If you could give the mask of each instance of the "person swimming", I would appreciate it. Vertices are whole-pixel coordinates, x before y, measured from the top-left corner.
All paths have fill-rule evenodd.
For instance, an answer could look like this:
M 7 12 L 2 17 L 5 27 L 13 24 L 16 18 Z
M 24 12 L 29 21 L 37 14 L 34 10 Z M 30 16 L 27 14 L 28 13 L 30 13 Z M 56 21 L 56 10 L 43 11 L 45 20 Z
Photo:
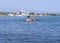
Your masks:
M 28 16 L 26 21 L 30 22 L 31 21 L 35 21 L 35 19 L 34 18 L 30 18 L 30 16 Z
M 26 21 L 30 22 L 31 21 L 30 16 L 28 16 Z
M 32 17 L 31 21 L 35 21 L 34 17 L 33 19 Z

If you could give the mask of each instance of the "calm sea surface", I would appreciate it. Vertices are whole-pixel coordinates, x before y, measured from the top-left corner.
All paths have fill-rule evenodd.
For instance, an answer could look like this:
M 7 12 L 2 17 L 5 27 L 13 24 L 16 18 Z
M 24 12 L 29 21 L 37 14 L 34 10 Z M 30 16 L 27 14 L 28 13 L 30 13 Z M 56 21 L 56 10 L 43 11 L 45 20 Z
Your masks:
M 46 16 L 36 17 L 32 17 L 30 18 L 35 18 L 35 21 L 33 22 L 27 22 L 25 21 L 27 17 L 23 16 L 25 17 L 11 17 L 5 16 L 1 16 L 0 19 L 0 43 L 60 43 L 60 16 Z

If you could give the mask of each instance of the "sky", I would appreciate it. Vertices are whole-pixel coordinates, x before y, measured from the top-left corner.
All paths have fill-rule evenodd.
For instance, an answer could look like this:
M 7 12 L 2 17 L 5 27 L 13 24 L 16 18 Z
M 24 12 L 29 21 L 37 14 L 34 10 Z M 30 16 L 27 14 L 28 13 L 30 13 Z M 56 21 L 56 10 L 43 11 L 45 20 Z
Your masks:
M 60 0 L 0 0 L 0 11 L 14 11 L 23 10 L 21 9 L 28 11 L 36 11 L 41 12 L 39 11 L 48 12 L 60 12 Z

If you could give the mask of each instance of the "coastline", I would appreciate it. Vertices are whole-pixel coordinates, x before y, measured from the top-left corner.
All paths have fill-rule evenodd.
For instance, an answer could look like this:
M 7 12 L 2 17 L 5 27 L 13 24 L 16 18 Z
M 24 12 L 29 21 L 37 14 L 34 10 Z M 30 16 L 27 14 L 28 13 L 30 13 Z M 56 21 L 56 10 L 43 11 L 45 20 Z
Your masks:
M 60 14 L 59 14 L 53 13 L 55 14 L 51 13 L 33 13 L 29 12 L 28 16 L 60 16 Z M 14 12 L 0 12 L 0 16 L 8 16 L 8 14 L 12 14 Z

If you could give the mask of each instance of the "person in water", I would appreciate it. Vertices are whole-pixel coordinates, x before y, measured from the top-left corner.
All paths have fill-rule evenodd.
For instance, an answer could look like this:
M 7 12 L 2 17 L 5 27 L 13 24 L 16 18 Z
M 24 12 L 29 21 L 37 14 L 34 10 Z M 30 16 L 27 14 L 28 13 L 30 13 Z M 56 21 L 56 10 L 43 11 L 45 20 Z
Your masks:
M 26 21 L 31 22 L 29 21 L 34 21 L 35 19 L 34 18 L 30 19 L 30 16 L 28 16 Z
M 35 19 L 33 18 L 30 20 L 35 21 Z
M 30 22 L 31 21 L 30 16 L 28 16 L 26 21 Z

